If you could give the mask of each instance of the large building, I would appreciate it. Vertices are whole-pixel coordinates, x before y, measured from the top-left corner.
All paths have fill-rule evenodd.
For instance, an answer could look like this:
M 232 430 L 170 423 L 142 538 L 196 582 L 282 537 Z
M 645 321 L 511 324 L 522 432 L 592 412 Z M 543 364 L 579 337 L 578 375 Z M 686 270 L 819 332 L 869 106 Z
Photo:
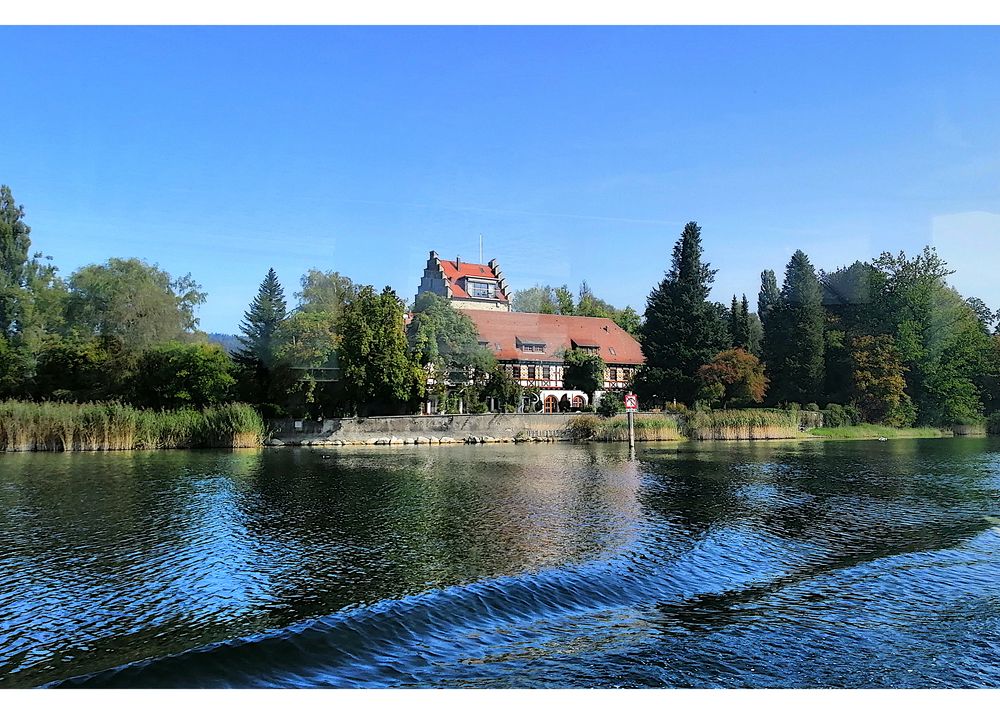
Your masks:
M 512 312 L 510 302 L 511 292 L 495 259 L 486 265 L 443 260 L 432 250 L 417 293 L 432 292 L 447 298 L 472 319 L 478 331 L 480 345 L 491 351 L 507 372 L 523 387 L 537 391 L 539 401 L 527 407 L 548 412 L 579 409 L 588 403 L 589 397 L 583 391 L 563 389 L 564 355 L 567 350 L 577 349 L 598 354 L 606 364 L 603 391 L 624 389 L 644 361 L 640 345 L 632 336 L 610 319 L 535 313 Z M 426 404 L 426 411 L 434 411 L 436 405 Z

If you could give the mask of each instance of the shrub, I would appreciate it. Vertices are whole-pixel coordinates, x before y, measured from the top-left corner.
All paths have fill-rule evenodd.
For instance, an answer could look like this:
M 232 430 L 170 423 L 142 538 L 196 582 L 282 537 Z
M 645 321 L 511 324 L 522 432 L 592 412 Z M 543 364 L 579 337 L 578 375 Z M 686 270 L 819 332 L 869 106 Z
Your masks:
M 986 426 L 988 434 L 1000 435 L 1000 412 L 993 412 L 988 418 L 986 422 Z
M 613 417 L 620 413 L 623 407 L 624 395 L 619 391 L 610 390 L 604 392 L 601 396 L 596 411 L 599 414 L 606 417 Z
M 582 414 L 572 418 L 569 422 L 568 430 L 570 437 L 575 440 L 589 440 L 596 437 L 600 428 L 600 419 L 594 415 L 588 414 Z
M 820 411 L 819 405 L 815 403 L 808 403 L 802 408 L 806 411 Z

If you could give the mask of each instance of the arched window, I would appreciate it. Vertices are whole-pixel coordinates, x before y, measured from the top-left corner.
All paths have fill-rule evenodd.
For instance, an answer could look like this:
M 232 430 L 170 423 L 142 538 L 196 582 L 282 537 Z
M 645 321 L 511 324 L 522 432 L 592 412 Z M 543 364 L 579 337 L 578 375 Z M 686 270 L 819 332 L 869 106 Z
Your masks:
M 557 398 L 553 395 L 547 395 L 544 400 L 544 413 L 553 413 L 557 411 Z
M 579 395 L 574 395 L 572 399 L 572 409 L 577 410 L 582 409 L 584 405 L 583 401 L 583 397 Z

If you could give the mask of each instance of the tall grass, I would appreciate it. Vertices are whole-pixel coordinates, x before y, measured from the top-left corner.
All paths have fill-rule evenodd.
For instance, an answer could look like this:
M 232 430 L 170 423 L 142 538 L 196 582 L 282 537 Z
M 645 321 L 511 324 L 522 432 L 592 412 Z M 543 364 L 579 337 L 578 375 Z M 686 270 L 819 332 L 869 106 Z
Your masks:
M 570 421 L 569 432 L 572 438 L 578 440 L 603 441 L 628 441 L 628 430 L 627 417 L 603 418 L 588 414 L 581 414 Z M 635 417 L 635 437 L 637 441 L 676 441 L 683 438 L 676 418 L 668 416 L 660 417 Z
M 810 430 L 810 434 L 832 439 L 873 439 L 884 438 L 888 439 L 909 438 L 922 438 L 946 436 L 951 435 L 951 431 L 933 427 L 899 428 L 881 425 L 863 423 L 852 426 L 828 427 L 817 428 Z
M 104 451 L 212 447 L 242 448 L 259 446 L 263 443 L 265 427 L 260 415 L 246 404 L 226 404 L 201 410 L 185 409 L 166 411 L 143 410 L 117 403 L 90 403 L 32 402 L 0 401 L 0 451 Z
M 698 411 L 689 414 L 686 421 L 686 433 L 693 440 L 758 440 L 795 438 L 800 436 L 799 426 L 800 422 L 798 410 L 758 409 Z

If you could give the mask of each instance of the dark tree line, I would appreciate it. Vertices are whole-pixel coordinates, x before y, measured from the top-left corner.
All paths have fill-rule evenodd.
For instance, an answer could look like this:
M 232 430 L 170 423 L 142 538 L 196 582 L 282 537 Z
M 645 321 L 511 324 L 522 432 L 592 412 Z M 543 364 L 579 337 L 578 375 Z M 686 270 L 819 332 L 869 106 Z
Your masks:
M 914 256 L 884 253 L 870 262 L 859 261 L 829 273 L 816 270 L 805 253 L 797 250 L 786 264 L 781 286 L 772 270 L 762 272 L 756 315 L 750 312 L 746 297 L 727 308 L 708 299 L 715 272 L 703 259 L 700 228 L 689 222 L 674 247 L 671 264 L 662 282 L 649 294 L 640 336 L 647 362 L 633 385 L 647 404 L 666 404 L 675 400 L 689 406 L 698 401 L 805 405 L 815 409 L 819 404 L 849 405 L 865 420 L 899 426 L 917 423 L 940 425 L 977 422 L 1000 407 L 1000 340 L 995 333 L 998 317 L 980 298 L 964 298 L 945 280 L 952 273 L 931 247 Z

